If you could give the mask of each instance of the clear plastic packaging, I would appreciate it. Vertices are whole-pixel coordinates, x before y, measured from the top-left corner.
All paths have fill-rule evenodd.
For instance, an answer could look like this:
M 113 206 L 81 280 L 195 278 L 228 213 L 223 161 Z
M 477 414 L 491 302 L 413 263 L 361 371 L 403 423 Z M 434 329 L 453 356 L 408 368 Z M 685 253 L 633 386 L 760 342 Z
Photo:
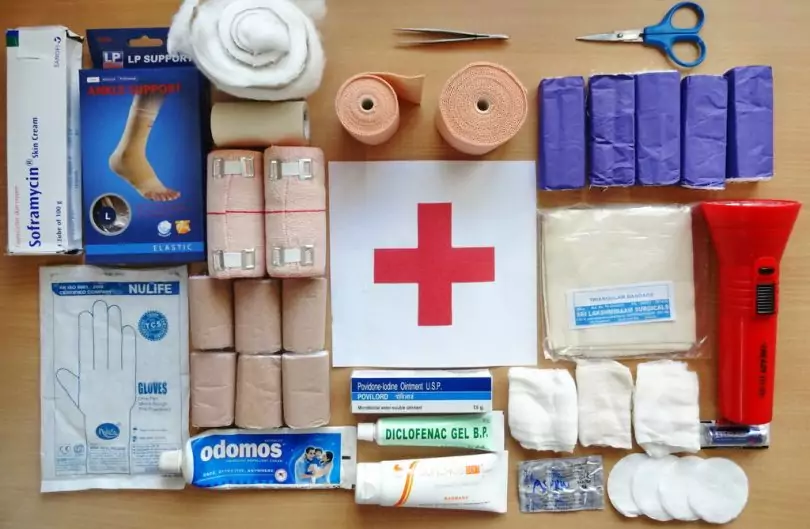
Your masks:
M 702 218 L 691 205 L 621 205 L 540 210 L 541 275 L 545 357 L 552 359 L 658 357 L 690 357 L 700 355 L 712 320 L 707 297 L 712 290 L 709 284 L 709 238 Z
M 520 509 L 522 513 L 547 512 L 566 512 L 586 510 L 600 510 L 604 508 L 604 471 L 602 457 L 597 455 L 576 458 L 559 458 L 528 461 L 521 462 L 519 466 L 518 484 Z

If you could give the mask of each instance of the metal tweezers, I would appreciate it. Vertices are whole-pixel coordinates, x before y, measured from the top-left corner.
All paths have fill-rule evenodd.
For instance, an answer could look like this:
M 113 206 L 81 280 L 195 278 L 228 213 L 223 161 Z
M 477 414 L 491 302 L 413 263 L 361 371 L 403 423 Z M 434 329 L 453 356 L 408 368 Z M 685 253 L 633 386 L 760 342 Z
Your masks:
M 480 40 L 505 40 L 509 39 L 509 35 L 499 34 L 492 34 L 468 32 L 436 28 L 396 28 L 395 31 L 406 33 L 424 34 L 427 36 L 442 36 L 440 35 L 452 36 L 452 38 L 429 38 L 418 40 L 401 41 L 397 45 L 404 46 L 465 42 Z

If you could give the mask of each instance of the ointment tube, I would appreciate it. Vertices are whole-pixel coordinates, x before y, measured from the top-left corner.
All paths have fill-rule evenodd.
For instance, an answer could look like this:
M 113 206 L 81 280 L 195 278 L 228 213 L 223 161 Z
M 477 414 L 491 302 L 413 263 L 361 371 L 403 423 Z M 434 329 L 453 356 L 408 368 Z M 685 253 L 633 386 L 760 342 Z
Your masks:
M 508 453 L 504 452 L 451 457 L 363 463 L 357 465 L 355 503 L 386 506 L 484 511 L 500 513 L 507 513 L 508 465 Z
M 504 450 L 504 418 L 502 410 L 476 415 L 425 416 L 406 416 L 381 418 L 375 423 L 358 423 L 358 440 L 373 441 L 382 446 L 414 446 L 453 447 L 495 452 Z

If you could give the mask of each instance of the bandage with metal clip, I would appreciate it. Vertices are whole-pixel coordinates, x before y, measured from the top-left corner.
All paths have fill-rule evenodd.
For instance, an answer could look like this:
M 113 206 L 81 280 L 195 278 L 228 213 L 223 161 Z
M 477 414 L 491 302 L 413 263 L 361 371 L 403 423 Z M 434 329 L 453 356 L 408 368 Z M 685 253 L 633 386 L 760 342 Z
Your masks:
M 255 176 L 254 167 L 254 161 L 252 157 L 240 157 L 237 159 L 228 159 L 220 157 L 215 157 L 212 161 L 212 176 L 215 178 L 223 178 L 227 176 L 240 176 L 246 178 L 252 178 Z
M 270 160 L 268 167 L 268 178 L 271 180 L 280 180 L 286 177 L 296 177 L 300 180 L 309 180 L 313 178 L 313 174 L 312 159 L 308 158 L 302 158 L 297 160 L 284 162 L 279 160 Z
M 305 245 L 298 247 L 287 247 L 273 246 L 271 256 L 271 264 L 275 267 L 282 267 L 291 264 L 299 264 L 302 266 L 313 266 L 315 258 L 315 249 L 314 245 Z
M 256 266 L 256 250 L 252 248 L 237 252 L 228 252 L 220 250 L 212 252 L 213 260 L 215 271 L 224 271 L 236 269 L 247 270 L 253 270 Z

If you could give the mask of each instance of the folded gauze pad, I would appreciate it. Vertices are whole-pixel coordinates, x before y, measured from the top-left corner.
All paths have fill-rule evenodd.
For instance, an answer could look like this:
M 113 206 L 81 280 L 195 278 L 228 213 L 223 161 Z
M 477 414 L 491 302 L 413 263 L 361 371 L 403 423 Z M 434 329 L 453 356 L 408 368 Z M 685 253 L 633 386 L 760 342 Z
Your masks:
M 608 446 L 625 449 L 632 449 L 631 420 L 631 404 L 633 388 L 633 380 L 630 370 L 617 362 L 610 360 L 597 360 L 589 361 L 579 360 L 576 369 L 576 378 L 578 394 L 579 426 L 579 441 L 582 446 Z
M 217 279 L 207 276 L 190 276 L 188 282 L 189 298 L 190 340 L 192 349 L 208 350 L 225 349 L 234 347 L 234 329 L 233 288 L 231 280 Z
M 577 442 L 577 390 L 573 379 L 568 371 L 563 369 L 541 369 L 516 367 L 509 370 L 509 391 L 508 414 L 511 435 L 525 448 L 537 450 L 552 450 L 556 452 L 572 452 Z
M 699 388 L 697 374 L 688 370 L 686 363 L 667 360 L 638 364 L 634 399 L 634 423 L 636 442 L 652 457 L 662 457 L 668 454 L 680 452 L 696 452 L 700 450 Z
M 236 366 L 237 354 L 232 352 L 191 352 L 190 358 L 191 413 L 190 420 L 192 426 L 201 428 L 229 426 L 234 422 Z
M 238 358 L 237 373 L 235 422 L 239 428 L 276 428 L 282 426 L 282 382 L 281 367 L 282 359 L 281 355 L 246 355 L 240 354 Z
M 283 406 L 284 422 L 291 428 L 315 428 L 328 424 L 330 419 L 330 360 L 328 350 L 314 353 L 285 353 L 282 357 L 282 368 Z
M 675 205 L 671 206 L 635 206 L 548 210 L 542 213 L 541 237 L 544 303 L 546 322 L 545 354 L 551 357 L 616 357 L 688 351 L 696 345 L 695 293 L 693 263 L 692 212 L 690 206 Z
M 264 189 L 267 272 L 271 277 L 320 277 L 326 274 L 326 199 L 324 158 L 321 149 L 310 147 L 285 147 L 273 146 L 264 151 L 264 166 L 266 175 Z

